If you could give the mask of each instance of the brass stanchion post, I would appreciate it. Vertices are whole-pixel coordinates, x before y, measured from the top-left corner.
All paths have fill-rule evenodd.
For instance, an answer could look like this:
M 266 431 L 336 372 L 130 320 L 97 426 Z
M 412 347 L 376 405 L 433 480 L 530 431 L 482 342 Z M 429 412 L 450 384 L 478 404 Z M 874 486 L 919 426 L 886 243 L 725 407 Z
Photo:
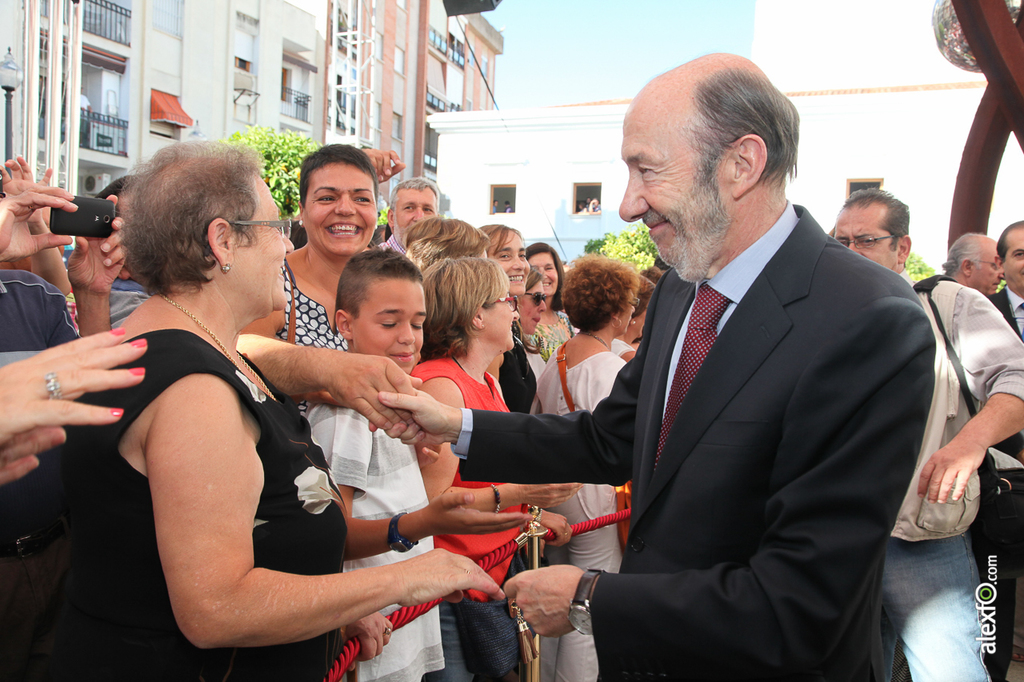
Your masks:
M 542 510 L 534 506 L 529 509 L 533 519 L 526 533 L 527 562 L 529 570 L 534 570 L 540 567 L 540 540 L 547 531 L 538 521 Z M 531 662 L 520 664 L 520 682 L 540 682 L 540 635 L 532 634 L 534 649 L 538 654 Z

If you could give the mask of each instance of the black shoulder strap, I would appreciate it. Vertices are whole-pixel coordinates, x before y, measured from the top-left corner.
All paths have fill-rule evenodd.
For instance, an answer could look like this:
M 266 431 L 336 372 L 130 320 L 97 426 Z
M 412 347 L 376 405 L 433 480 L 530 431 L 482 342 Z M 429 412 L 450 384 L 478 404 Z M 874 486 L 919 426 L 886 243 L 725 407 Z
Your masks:
M 925 294 L 932 310 L 936 323 L 945 343 L 947 355 L 953 367 L 959 382 L 961 393 L 966 403 L 969 413 L 973 419 L 977 411 L 973 397 L 970 392 L 963 367 L 953 347 L 946 331 L 939 311 L 931 295 L 931 293 L 940 281 L 956 281 L 944 275 L 937 275 L 915 283 L 914 287 L 915 291 Z
M 940 274 L 919 281 L 914 283 L 913 287 L 916 292 L 929 294 L 929 301 L 930 299 L 930 292 L 937 286 L 939 282 L 946 281 L 956 282 L 953 278 Z M 943 327 L 940 321 L 940 329 Z

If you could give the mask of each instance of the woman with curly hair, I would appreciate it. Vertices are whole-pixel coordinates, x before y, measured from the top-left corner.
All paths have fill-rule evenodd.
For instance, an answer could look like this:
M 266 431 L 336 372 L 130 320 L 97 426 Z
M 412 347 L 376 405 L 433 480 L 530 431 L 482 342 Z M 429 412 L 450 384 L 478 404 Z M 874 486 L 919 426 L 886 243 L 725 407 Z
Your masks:
M 562 262 L 554 248 L 544 242 L 537 242 L 526 248 L 526 256 L 530 266 L 538 270 L 543 277 L 543 290 L 547 297 L 547 310 L 543 313 L 532 340 L 539 349 L 542 357 L 546 362 L 557 347 L 572 337 L 574 333 L 568 317 L 564 312 L 562 291 L 565 274 Z
M 423 277 L 427 317 L 424 322 L 423 362 L 413 369 L 412 375 L 423 380 L 422 389 L 441 402 L 457 407 L 508 412 L 498 381 L 486 370 L 494 360 L 512 347 L 512 322 L 518 318 L 515 299 L 509 292 L 509 279 L 496 262 L 482 258 L 444 259 L 428 268 Z M 422 473 L 428 499 L 450 490 L 473 493 L 476 497 L 472 507 L 488 511 L 525 510 L 522 505 L 551 506 L 563 502 L 577 491 L 578 484 L 534 485 L 463 481 L 458 470 L 458 459 L 445 444 L 437 461 L 423 467 Z M 467 669 L 453 609 L 448 603 L 441 604 L 440 615 L 445 670 L 426 675 L 428 680 L 451 682 L 471 682 L 474 674 Z M 485 535 L 435 535 L 435 546 L 477 560 L 516 537 L 518 530 L 513 530 Z M 569 529 L 563 517 L 545 513 L 541 522 L 560 536 L 553 544 L 564 544 L 569 538 Z M 511 562 L 510 557 L 490 570 L 489 574 L 499 583 L 504 579 Z M 487 595 L 470 589 L 466 597 L 475 601 L 488 601 Z
M 636 302 L 639 277 L 630 265 L 598 255 L 587 255 L 577 260 L 574 267 L 565 278 L 564 298 L 566 311 L 578 334 L 558 348 L 538 380 L 537 400 L 539 412 L 562 415 L 578 410 L 593 410 L 600 401 L 609 394 L 618 372 L 626 363 L 611 350 L 612 340 L 628 324 Z M 558 639 L 544 639 L 542 679 L 563 682 L 592 682 L 598 675 L 597 657 L 593 639 L 574 631 Z M 546 551 L 549 562 L 616 572 L 622 557 L 616 526 L 610 526 L 572 538 L 566 546 Z M 616 491 L 612 485 L 585 484 L 576 497 L 550 509 L 563 515 L 573 524 L 596 518 L 616 511 Z
M 641 274 L 638 279 L 639 285 L 637 296 L 637 303 L 634 309 L 630 320 L 620 331 L 612 343 L 612 351 L 627 362 L 635 356 L 642 336 L 648 303 L 654 290 L 655 284 Z

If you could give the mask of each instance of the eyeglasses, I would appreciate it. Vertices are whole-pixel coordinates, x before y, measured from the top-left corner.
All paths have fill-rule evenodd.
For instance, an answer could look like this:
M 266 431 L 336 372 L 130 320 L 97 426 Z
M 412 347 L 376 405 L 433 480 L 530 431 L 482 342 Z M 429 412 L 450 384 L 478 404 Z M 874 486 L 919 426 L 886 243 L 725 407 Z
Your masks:
M 978 260 L 980 261 L 974 261 L 975 263 L 980 264 L 987 264 L 998 270 L 1000 266 L 997 262 L 983 261 Z
M 640 301 L 639 297 L 634 297 L 636 298 L 633 298 L 630 304 L 634 309 L 639 307 Z
M 851 242 L 857 250 L 867 250 L 873 248 L 876 243 L 884 240 L 898 238 L 897 235 L 888 235 L 883 237 L 861 236 L 856 237 L 852 240 L 845 238 L 837 238 L 837 241 L 845 247 L 850 247 Z
M 495 303 L 506 303 L 513 312 L 518 312 L 518 303 L 516 297 L 511 295 L 505 297 L 497 300 Z
M 269 221 L 270 220 L 261 221 L 257 220 L 251 221 L 228 221 L 230 225 L 241 226 L 259 226 L 270 227 L 278 229 L 281 234 L 284 238 L 289 239 L 291 235 L 293 226 L 297 226 L 300 221 L 290 219 L 285 220 Z
M 538 306 L 546 301 L 548 297 L 546 294 L 539 292 L 534 293 L 528 293 L 524 296 L 532 299 L 534 305 Z

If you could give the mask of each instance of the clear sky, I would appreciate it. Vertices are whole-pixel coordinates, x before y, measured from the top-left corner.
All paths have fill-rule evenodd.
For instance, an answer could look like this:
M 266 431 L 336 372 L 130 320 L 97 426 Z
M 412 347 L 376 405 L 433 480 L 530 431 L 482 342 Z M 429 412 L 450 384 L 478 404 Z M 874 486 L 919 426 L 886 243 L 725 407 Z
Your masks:
M 496 98 L 499 109 L 560 105 L 633 97 L 651 77 L 708 52 L 731 52 L 749 57 L 753 40 L 755 0 L 503 0 L 496 10 L 481 15 L 504 35 L 504 53 L 497 58 Z

